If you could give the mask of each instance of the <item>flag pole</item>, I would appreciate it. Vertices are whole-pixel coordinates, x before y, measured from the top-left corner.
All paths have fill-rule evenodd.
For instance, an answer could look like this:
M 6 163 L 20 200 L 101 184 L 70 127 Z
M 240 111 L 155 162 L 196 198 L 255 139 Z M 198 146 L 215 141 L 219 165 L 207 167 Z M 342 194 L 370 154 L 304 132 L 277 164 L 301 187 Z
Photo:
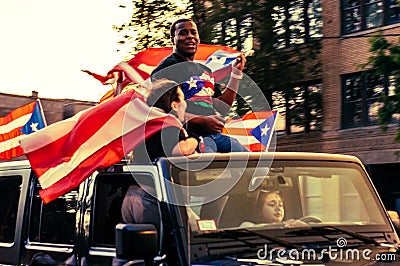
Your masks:
M 41 113 L 42 119 L 43 117 L 44 126 L 47 127 L 47 122 L 44 114 L 43 107 L 42 107 L 40 99 L 39 98 L 36 100 L 39 105 L 39 108 Z
M 267 146 L 266 147 L 265 152 L 269 152 L 268 151 L 270 144 L 271 141 L 273 137 L 273 135 L 275 132 L 275 128 L 278 117 L 279 112 L 277 111 L 279 110 L 273 110 L 273 112 L 275 111 L 276 113 L 273 124 L 271 131 L 271 135 L 269 139 L 268 140 Z

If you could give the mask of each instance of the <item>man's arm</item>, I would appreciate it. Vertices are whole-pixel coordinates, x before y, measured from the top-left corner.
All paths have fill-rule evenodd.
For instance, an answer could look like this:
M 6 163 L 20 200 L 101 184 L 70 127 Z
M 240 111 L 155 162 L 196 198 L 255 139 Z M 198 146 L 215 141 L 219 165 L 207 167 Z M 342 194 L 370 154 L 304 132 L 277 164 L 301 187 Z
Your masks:
M 211 116 L 202 116 L 196 115 L 189 113 L 185 113 L 185 118 L 187 121 L 187 123 L 194 123 L 200 125 L 205 129 L 203 130 L 211 134 L 219 133 L 223 130 L 222 129 L 224 126 L 223 121 L 224 123 L 223 118 L 219 118 L 221 117 L 215 115 Z
M 225 113 L 229 110 L 233 103 L 236 97 L 239 86 L 240 80 L 243 74 L 242 71 L 246 63 L 245 55 L 241 53 L 237 58 L 232 68 L 231 76 L 226 88 L 222 94 L 222 95 L 214 99 L 214 106 L 217 111 L 221 113 Z

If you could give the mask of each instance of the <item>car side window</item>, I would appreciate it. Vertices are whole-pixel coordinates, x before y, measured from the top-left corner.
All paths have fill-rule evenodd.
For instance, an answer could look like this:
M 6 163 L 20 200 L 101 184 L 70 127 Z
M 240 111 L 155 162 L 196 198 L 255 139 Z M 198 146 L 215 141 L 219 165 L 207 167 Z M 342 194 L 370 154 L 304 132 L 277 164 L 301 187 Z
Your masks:
M 46 204 L 43 203 L 40 197 L 39 192 L 41 188 L 37 180 L 35 182 L 31 205 L 31 210 L 29 228 L 29 242 L 38 242 L 60 244 L 73 244 L 74 240 L 77 206 L 78 190 L 77 188 L 54 200 Z
M 99 175 L 96 179 L 94 199 L 94 208 L 92 220 L 95 221 L 92 225 L 93 226 L 91 232 L 93 233 L 91 238 L 93 246 L 110 247 L 114 247 L 115 243 L 115 227 L 117 224 L 122 222 L 121 209 L 122 202 L 125 194 L 133 180 L 132 176 L 120 173 L 105 173 Z
M 8 176 L 6 177 L 0 177 L 0 242 L 7 243 L 14 243 L 14 238 L 16 226 L 17 214 L 20 194 L 21 192 L 22 176 Z

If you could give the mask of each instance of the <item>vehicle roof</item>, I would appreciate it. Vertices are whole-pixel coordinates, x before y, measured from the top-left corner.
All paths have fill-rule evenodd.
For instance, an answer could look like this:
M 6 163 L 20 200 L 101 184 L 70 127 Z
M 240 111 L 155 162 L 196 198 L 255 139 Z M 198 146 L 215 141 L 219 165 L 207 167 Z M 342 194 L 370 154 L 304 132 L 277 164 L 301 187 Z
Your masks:
M 335 154 L 322 153 L 300 152 L 237 152 L 233 153 L 214 153 L 196 154 L 185 157 L 186 156 L 176 157 L 171 157 L 167 159 L 173 163 L 183 163 L 191 161 L 198 159 L 207 161 L 212 160 L 220 161 L 235 160 L 241 161 L 246 160 L 257 160 L 261 159 L 270 160 L 272 159 L 277 160 L 295 160 L 326 161 L 335 161 L 350 162 L 362 164 L 360 160 L 356 157 L 351 155 Z M 30 164 L 28 160 L 21 160 L 17 161 L 10 161 L 0 162 L 0 170 L 15 169 L 22 169 L 29 168 Z M 166 159 L 161 159 L 162 161 Z
M 223 161 L 230 160 L 252 160 L 265 159 L 288 160 L 292 160 L 329 161 L 340 161 L 357 163 L 361 163 L 360 159 L 352 155 L 322 153 L 300 152 L 238 152 L 233 153 L 215 153 L 197 154 L 186 157 L 172 157 L 168 158 L 171 162 L 178 163 L 183 163 L 188 161 L 192 161 L 196 159 L 213 160 L 219 160 Z

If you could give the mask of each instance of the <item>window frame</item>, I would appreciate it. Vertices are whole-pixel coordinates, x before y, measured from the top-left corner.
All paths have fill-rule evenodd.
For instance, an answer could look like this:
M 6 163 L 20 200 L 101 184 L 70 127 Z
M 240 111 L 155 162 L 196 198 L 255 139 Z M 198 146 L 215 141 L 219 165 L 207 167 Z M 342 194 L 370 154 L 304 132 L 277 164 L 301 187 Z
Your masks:
M 371 2 L 373 0 L 357 0 L 358 5 L 351 7 L 346 7 L 345 3 L 349 0 L 341 0 L 341 31 L 342 35 L 345 35 L 363 31 L 378 28 L 383 26 L 390 25 L 397 23 L 400 23 L 400 14 L 397 19 L 391 20 L 390 15 L 392 10 L 391 1 L 393 0 L 375 0 Z M 346 21 L 346 14 L 350 12 L 354 13 L 359 8 L 359 16 L 354 18 L 360 18 L 360 24 L 359 29 L 346 29 L 346 25 L 347 26 L 351 24 Z M 373 14 L 377 14 L 381 13 L 380 21 L 377 25 L 369 26 L 367 24 L 367 19 Z M 374 12 L 367 13 L 369 7 L 375 4 L 379 6 L 379 2 L 381 5 L 381 12 L 377 12 L 373 13 Z M 397 9 L 400 9 L 400 4 L 397 4 Z
M 292 115 L 287 116 L 287 108 L 290 107 L 289 112 L 296 108 L 300 108 L 295 106 L 296 102 L 296 97 L 288 99 L 288 98 L 283 90 L 276 89 L 271 93 L 280 93 L 281 98 L 284 100 L 283 105 L 279 105 L 278 108 L 272 101 L 271 108 L 274 110 L 280 110 L 284 108 L 286 110 L 279 116 L 284 118 L 284 123 L 285 125 L 283 129 L 276 128 L 276 132 L 284 132 L 288 135 L 292 134 L 317 132 L 322 131 L 322 112 L 321 114 L 320 123 L 320 127 L 315 129 L 311 129 L 312 124 L 317 120 L 313 119 L 310 120 L 310 113 L 314 110 L 308 109 L 310 101 L 309 96 L 311 91 L 310 90 L 311 87 L 320 87 L 321 100 L 322 100 L 322 88 L 323 84 L 321 79 L 318 79 L 309 81 L 298 83 L 292 85 L 292 92 L 294 92 L 297 88 L 301 88 L 297 91 L 302 95 L 302 102 L 301 106 L 304 112 L 302 113 L 304 122 L 302 126 L 297 125 L 291 122 Z M 292 130 L 295 128 L 300 128 L 301 130 L 296 131 Z M 321 110 L 321 112 L 323 108 L 321 101 Z M 295 104 L 293 105 L 289 102 L 294 102 Z M 296 96 L 295 94 L 290 96 Z
M 385 95 L 391 97 L 393 92 L 390 88 L 391 86 L 390 79 L 391 81 L 391 76 L 386 78 L 382 76 L 375 75 L 372 71 L 365 71 L 363 72 L 358 72 L 347 74 L 341 76 L 342 103 L 341 112 L 341 128 L 344 129 L 361 127 L 377 125 L 378 123 L 377 119 L 373 120 L 370 119 L 369 108 L 374 103 L 379 103 L 379 99 L 381 95 Z M 348 92 L 347 88 L 346 81 L 354 77 L 360 80 L 359 84 L 360 84 L 359 92 L 360 96 L 359 100 L 351 100 L 346 102 L 346 96 Z M 369 83 L 369 77 L 379 77 L 382 81 L 382 85 L 383 89 L 381 93 L 376 95 L 371 94 L 371 90 L 375 87 L 369 87 L 368 84 L 375 84 L 373 83 Z M 350 102 L 359 102 L 361 111 L 360 122 L 356 124 L 352 122 L 354 117 L 355 112 L 350 113 L 351 109 Z M 397 122 L 393 119 L 392 119 L 391 123 Z M 351 114 L 351 117 L 348 115 Z
M 13 245 L 15 241 L 15 237 L 18 229 L 17 227 L 18 221 L 18 214 L 20 207 L 20 200 L 22 192 L 23 176 L 18 174 L 14 174 L 12 175 L 0 176 L 0 180 L 1 178 L 3 180 L 12 178 L 14 179 L 18 178 L 17 182 L 19 182 L 18 186 L 18 194 L 15 198 L 14 204 L 9 210 L 9 211 L 13 210 L 13 215 L 15 215 L 14 224 L 8 224 L 8 226 L 13 226 L 13 228 L 9 228 L 7 231 L 11 229 L 12 230 L 13 230 L 11 235 L 10 233 L 9 239 L 5 239 L 8 241 L 0 241 L 2 247 L 3 246 L 9 246 Z M 0 217 L 0 222 L 3 218 L 5 223 L 7 217 Z M 8 188 L 10 189 L 11 187 L 11 183 Z M 9 194 L 13 196 L 14 193 Z M 11 237 L 12 234 L 12 239 Z
M 76 196 L 75 209 L 75 217 L 71 234 L 72 239 L 68 240 L 72 243 L 59 243 L 48 241 L 33 241 L 30 239 L 32 220 L 32 216 L 36 214 L 32 208 L 35 198 L 38 194 L 35 193 L 36 186 L 40 186 L 37 177 L 33 176 L 30 181 L 30 189 L 28 193 L 29 195 L 28 207 L 29 209 L 27 213 L 27 229 L 25 249 L 30 250 L 40 250 L 52 252 L 58 252 L 63 253 L 72 254 L 75 244 L 76 240 L 76 222 L 78 218 L 79 214 L 79 187 L 75 189 L 77 194 Z M 41 202 L 41 207 L 43 207 L 44 202 Z M 46 205 L 54 203 L 55 202 L 51 202 Z M 71 193 L 70 191 L 66 194 Z
M 89 254 L 93 256 L 97 256 L 98 255 L 111 257 L 115 256 L 115 244 L 105 243 L 99 243 L 98 237 L 96 239 L 96 232 L 99 232 L 98 225 L 94 220 L 99 218 L 99 214 L 97 212 L 99 207 L 99 203 L 97 199 L 99 195 L 98 187 L 104 177 L 105 178 L 116 179 L 116 176 L 121 175 L 120 179 L 126 179 L 118 181 L 119 184 L 123 183 L 125 186 L 129 183 L 134 183 L 138 184 L 136 180 L 128 180 L 129 178 L 133 178 L 133 175 L 145 175 L 152 179 L 153 185 L 156 187 L 157 197 L 159 201 L 161 199 L 161 195 L 159 195 L 160 188 L 155 177 L 158 171 L 153 167 L 146 166 L 140 165 L 128 165 L 123 172 L 109 172 L 99 173 L 95 178 L 90 181 L 90 186 L 89 190 L 92 192 L 88 194 L 91 202 L 90 207 L 85 210 L 84 216 L 90 219 L 88 231 Z M 161 234 L 163 229 L 160 229 L 160 246 L 161 248 L 162 239 Z M 122 201 L 126 193 L 127 192 L 123 190 Z M 159 217 L 162 217 L 161 212 Z M 129 185 L 125 188 L 128 189 Z
M 314 1 L 303 1 L 295 1 L 292 6 L 278 5 L 274 7 L 274 22 L 273 31 L 276 36 L 276 39 L 273 46 L 277 49 L 283 49 L 303 45 L 322 38 L 322 6 L 320 12 L 312 12 Z M 300 6 L 301 10 L 300 14 L 297 14 L 298 18 L 293 18 L 290 12 L 293 8 L 297 10 Z M 308 4 L 307 11 L 305 4 Z M 320 22 L 313 25 L 313 22 Z M 307 14 L 307 19 L 305 18 L 305 14 Z

